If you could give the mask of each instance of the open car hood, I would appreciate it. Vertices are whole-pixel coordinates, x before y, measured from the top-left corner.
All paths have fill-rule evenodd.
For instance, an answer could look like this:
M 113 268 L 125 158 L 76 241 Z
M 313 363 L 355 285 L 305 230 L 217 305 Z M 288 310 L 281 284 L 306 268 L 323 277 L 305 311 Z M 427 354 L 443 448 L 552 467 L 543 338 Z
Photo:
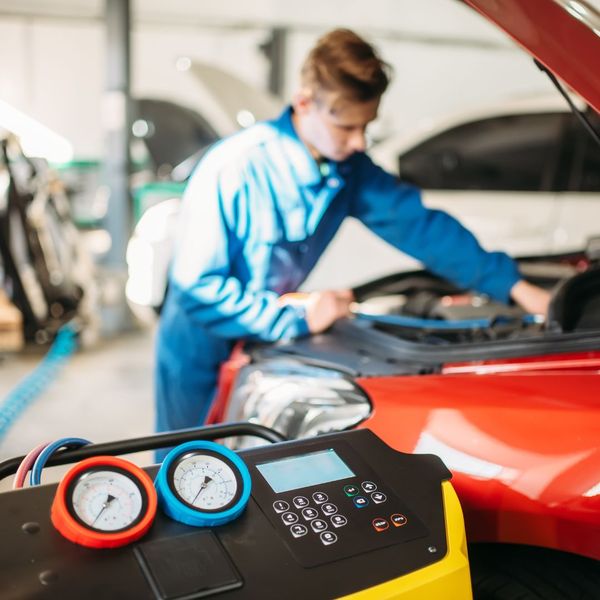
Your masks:
M 189 72 L 197 84 L 198 106 L 190 107 L 166 99 L 142 98 L 136 101 L 136 115 L 144 124 L 142 132 L 138 137 L 142 137 L 156 168 L 168 173 L 177 181 L 185 180 L 206 149 L 218 140 L 258 121 L 274 118 L 282 109 L 284 103 L 272 94 L 257 88 L 221 68 L 194 60 L 190 62 Z
M 530 54 L 581 96 L 593 108 L 600 113 L 600 23 L 600 1 L 594 0 L 463 0 L 502 29 Z
M 189 71 L 202 88 L 207 100 L 213 104 L 215 109 L 211 111 L 211 120 L 216 129 L 223 135 L 229 134 L 242 127 L 246 127 L 254 122 L 274 118 L 282 110 L 283 102 L 273 94 L 258 88 L 244 81 L 232 73 L 215 66 L 192 59 Z

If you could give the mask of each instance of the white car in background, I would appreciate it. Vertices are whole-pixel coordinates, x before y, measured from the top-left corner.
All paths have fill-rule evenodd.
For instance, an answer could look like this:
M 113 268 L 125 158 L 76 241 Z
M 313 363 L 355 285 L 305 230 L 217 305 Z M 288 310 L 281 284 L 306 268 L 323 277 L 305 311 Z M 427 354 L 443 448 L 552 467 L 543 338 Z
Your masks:
M 425 202 L 430 206 L 443 209 L 455 215 L 479 236 L 483 244 L 492 248 L 501 248 L 515 254 L 562 252 L 583 247 L 590 235 L 597 234 L 600 220 L 600 151 L 569 109 L 564 98 L 556 96 L 516 100 L 426 125 L 406 136 L 396 136 L 373 148 L 372 155 L 375 161 L 425 190 Z
M 487 250 L 503 250 L 514 256 L 521 256 L 569 252 L 585 247 L 588 239 L 600 233 L 600 150 L 570 110 L 565 100 L 557 94 L 511 100 L 452 116 L 422 123 L 406 134 L 392 136 L 370 148 L 370 155 L 378 165 L 421 187 L 425 205 L 444 210 L 456 217 L 475 234 Z M 378 239 L 358 222 L 349 220 L 341 229 L 305 285 L 306 289 L 359 284 L 372 278 L 419 265 Z M 346 274 L 338 265 L 353 265 Z

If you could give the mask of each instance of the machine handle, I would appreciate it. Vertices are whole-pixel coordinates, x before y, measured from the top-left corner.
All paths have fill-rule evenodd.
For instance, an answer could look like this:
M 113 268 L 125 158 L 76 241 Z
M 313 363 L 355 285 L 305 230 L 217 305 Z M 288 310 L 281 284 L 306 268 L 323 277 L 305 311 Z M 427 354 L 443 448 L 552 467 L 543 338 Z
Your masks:
M 287 441 L 286 437 L 271 428 L 246 422 L 216 425 L 178 430 L 144 437 L 97 444 L 90 444 L 80 448 L 58 451 L 47 461 L 46 466 L 51 466 L 72 463 L 89 457 L 101 455 L 118 455 L 162 448 L 178 445 L 184 442 L 203 439 L 208 440 L 236 436 L 252 436 L 261 438 L 274 443 Z M 25 456 L 20 456 L 0 462 L 0 480 L 15 473 Z

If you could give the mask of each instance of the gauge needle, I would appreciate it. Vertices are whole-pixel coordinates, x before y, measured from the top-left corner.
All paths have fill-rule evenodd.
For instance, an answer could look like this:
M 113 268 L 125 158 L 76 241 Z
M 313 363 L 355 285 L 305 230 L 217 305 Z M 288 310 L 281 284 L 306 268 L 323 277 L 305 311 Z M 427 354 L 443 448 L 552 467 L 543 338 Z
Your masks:
M 116 497 L 115 497 L 110 494 L 108 494 L 106 500 L 102 505 L 102 507 L 100 511 L 94 520 L 91 525 L 93 526 L 98 519 L 106 508 L 110 505 L 110 503 L 116 499 Z
M 210 481 L 212 481 L 212 478 L 208 476 L 205 476 L 203 481 L 198 492 L 194 498 L 192 502 L 192 505 L 194 505 L 201 492 L 205 489 Z

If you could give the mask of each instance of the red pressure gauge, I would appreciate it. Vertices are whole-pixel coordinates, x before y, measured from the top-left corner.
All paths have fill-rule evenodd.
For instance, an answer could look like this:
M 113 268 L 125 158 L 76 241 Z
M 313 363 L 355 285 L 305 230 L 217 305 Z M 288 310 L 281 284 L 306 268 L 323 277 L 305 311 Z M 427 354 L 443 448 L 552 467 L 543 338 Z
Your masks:
M 155 517 L 157 508 L 157 495 L 152 481 L 145 471 L 128 461 L 110 456 L 101 456 L 83 460 L 68 471 L 59 484 L 51 509 L 51 520 L 56 529 L 66 538 L 75 543 L 92 548 L 111 548 L 126 545 L 142 537 L 149 529 Z

